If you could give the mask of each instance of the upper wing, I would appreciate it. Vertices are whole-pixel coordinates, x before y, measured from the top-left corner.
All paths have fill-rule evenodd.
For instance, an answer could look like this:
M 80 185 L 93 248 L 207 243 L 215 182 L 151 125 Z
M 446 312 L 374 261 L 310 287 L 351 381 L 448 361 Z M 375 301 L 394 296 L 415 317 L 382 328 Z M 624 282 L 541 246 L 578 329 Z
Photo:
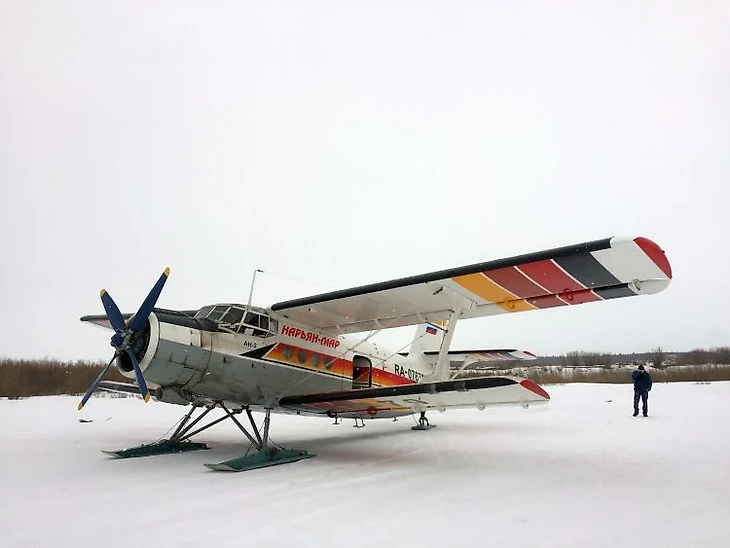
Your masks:
M 331 334 L 350 333 L 446 320 L 454 310 L 461 310 L 461 318 L 468 318 L 578 304 L 636 295 L 657 293 L 668 286 L 672 276 L 671 267 L 662 249 L 655 242 L 638 236 L 632 239 L 610 238 L 524 255 L 337 291 L 274 304 L 271 310 L 292 321 Z
M 501 405 L 518 405 L 527 406 L 531 404 L 546 403 L 550 400 L 549 394 L 533 381 L 511 377 L 483 377 L 477 378 L 427 383 L 416 383 L 380 388 L 371 388 L 283 397 L 279 402 L 280 407 L 311 413 L 324 413 L 346 416 L 376 416 L 385 417 L 401 415 L 405 412 L 418 412 L 436 408 L 442 410 L 449 408 L 483 407 Z

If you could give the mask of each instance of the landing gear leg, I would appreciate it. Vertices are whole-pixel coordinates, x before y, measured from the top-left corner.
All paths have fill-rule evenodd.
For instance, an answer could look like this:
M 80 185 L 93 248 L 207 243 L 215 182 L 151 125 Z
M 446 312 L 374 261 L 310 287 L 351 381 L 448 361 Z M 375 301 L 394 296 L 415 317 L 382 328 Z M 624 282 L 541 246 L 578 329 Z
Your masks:
M 205 463 L 206 467 L 213 470 L 237 472 L 297 461 L 314 456 L 303 450 L 296 450 L 282 449 L 275 447 L 269 447 L 269 433 L 271 409 L 267 407 L 263 425 L 263 432 L 258 428 L 249 409 L 245 409 L 249 419 L 253 436 L 235 418 L 230 411 L 224 408 L 231 418 L 246 436 L 256 450 L 253 454 L 239 457 L 219 463 Z
M 417 425 L 412 427 L 412 430 L 428 430 L 436 426 L 429 423 L 428 419 L 426 418 L 426 414 L 425 410 L 420 412 L 420 417 Z
M 330 410 L 327 411 L 327 416 L 334 419 L 333 425 L 339 425 L 341 424 L 341 420 L 338 414 L 337 413 Z
M 215 408 L 215 404 L 209 405 L 193 404 L 189 412 L 184 415 L 175 431 L 168 439 L 163 439 L 150 444 L 146 444 L 126 449 L 111 451 L 104 450 L 103 453 L 118 458 L 130 458 L 182 452 L 209 448 L 205 443 L 190 442 L 189 438 L 201 431 L 206 429 L 223 420 L 227 417 L 216 420 L 203 427 L 192 432 L 193 427 Z M 197 418 L 190 422 L 194 413 L 201 408 L 205 409 Z
M 228 471 L 240 471 L 297 461 L 314 456 L 304 451 L 282 449 L 269 446 L 269 430 L 271 409 L 267 409 L 262 429 L 258 428 L 250 409 L 246 407 L 230 410 L 221 401 L 206 405 L 194 404 L 169 439 L 164 439 L 154 443 L 116 451 L 102 451 L 107 454 L 119 458 L 129 458 L 181 452 L 208 448 L 205 443 L 190 442 L 191 437 L 229 418 L 240 429 L 252 446 L 256 449 L 255 453 L 215 464 L 205 464 L 209 469 Z M 201 427 L 193 429 L 203 418 L 215 408 L 221 408 L 226 414 Z M 235 417 L 245 411 L 251 425 L 248 429 Z M 205 409 L 197 418 L 191 421 L 193 414 L 201 408 Z

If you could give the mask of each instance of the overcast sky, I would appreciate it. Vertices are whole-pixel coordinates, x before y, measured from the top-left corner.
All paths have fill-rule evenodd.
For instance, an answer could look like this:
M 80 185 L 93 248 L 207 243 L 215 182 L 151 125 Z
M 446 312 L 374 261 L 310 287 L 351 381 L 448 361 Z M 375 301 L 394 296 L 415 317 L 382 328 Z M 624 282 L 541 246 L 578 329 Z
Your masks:
M 172 272 L 158 305 L 168 308 L 196 308 L 212 302 L 246 302 L 253 270 L 260 267 L 253 302 L 264 307 L 288 298 L 442 269 L 616 235 L 649 237 L 665 248 L 676 278 L 660 295 L 465 321 L 458 326 L 452 348 L 516 347 L 547 355 L 574 350 L 643 351 L 659 345 L 671 351 L 730 344 L 730 218 L 728 211 L 730 163 L 730 8 L 721 2 L 310 2 L 153 2 L 0 0 L 0 357 L 109 358 L 108 333 L 77 321 L 82 314 L 103 313 L 98 291 L 105 286 L 123 310 L 134 312 L 166 265 Z M 412 329 L 388 339 L 408 338 Z

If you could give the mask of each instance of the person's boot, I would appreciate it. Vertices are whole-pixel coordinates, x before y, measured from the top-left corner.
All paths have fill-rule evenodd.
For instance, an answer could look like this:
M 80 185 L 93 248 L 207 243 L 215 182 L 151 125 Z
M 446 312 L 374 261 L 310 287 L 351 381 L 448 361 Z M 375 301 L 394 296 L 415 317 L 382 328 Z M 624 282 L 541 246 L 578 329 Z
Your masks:
M 638 415 L 638 411 L 636 411 L 633 413 L 633 417 L 637 417 Z

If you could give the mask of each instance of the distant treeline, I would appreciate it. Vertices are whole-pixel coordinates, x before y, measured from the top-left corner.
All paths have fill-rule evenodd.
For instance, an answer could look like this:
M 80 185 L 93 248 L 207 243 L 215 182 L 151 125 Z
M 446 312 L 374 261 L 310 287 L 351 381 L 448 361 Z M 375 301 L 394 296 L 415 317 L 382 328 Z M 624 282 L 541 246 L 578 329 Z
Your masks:
M 86 361 L 64 362 L 53 360 L 24 360 L 0 359 L 0 397 L 14 398 L 41 395 L 83 394 L 106 365 L 102 362 L 90 362 Z M 113 368 L 106 376 L 106 380 L 124 381 L 125 379 Z
M 672 352 L 664 351 L 660 346 L 648 352 L 628 354 L 618 354 L 603 352 L 574 351 L 555 356 L 540 356 L 529 364 L 534 366 L 547 365 L 561 365 L 565 367 L 587 367 L 602 366 L 606 367 L 616 364 L 634 365 L 650 363 L 654 367 L 658 369 L 668 368 L 674 366 L 702 365 L 706 364 L 721 365 L 730 365 L 730 347 L 720 347 L 708 349 L 695 349 L 688 352 Z
M 633 368 L 625 366 L 574 368 L 559 366 L 539 366 L 535 368 L 527 369 L 516 368 L 508 372 L 515 375 L 528 378 L 542 384 L 585 383 L 605 383 L 614 384 L 631 383 L 631 372 Z M 724 365 L 704 364 L 706 365 L 693 365 L 679 366 L 663 369 L 654 369 L 650 365 L 647 369 L 655 382 L 696 382 L 725 381 L 730 380 L 730 366 Z
M 536 360 L 507 362 L 485 363 L 483 368 L 464 372 L 463 376 L 482 376 L 488 371 L 493 374 L 510 374 L 528 378 L 542 384 L 585 382 L 590 383 L 631 383 L 630 371 L 639 365 L 647 366 L 655 382 L 696 382 L 730 380 L 730 346 L 708 349 L 697 349 L 687 352 L 665 352 L 659 347 L 647 353 L 623 354 L 577 351 L 558 356 L 540 357 Z

